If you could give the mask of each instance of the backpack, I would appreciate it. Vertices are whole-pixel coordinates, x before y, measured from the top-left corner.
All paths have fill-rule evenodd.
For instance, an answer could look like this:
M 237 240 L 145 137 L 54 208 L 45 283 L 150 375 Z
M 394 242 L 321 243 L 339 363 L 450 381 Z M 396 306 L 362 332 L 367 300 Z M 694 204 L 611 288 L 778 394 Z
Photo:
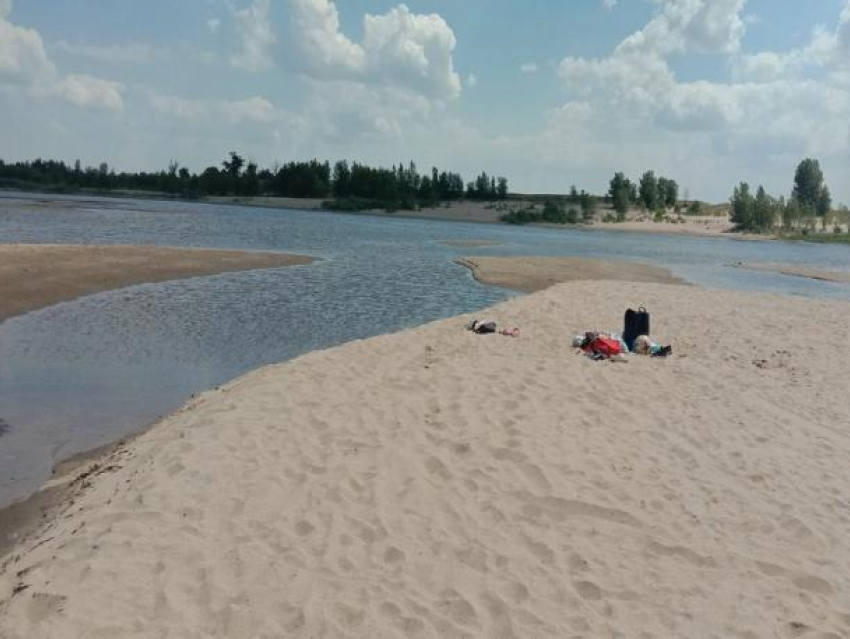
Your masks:
M 625 313 L 624 323 L 623 340 L 631 352 L 634 347 L 634 342 L 637 337 L 641 335 L 650 335 L 650 315 L 642 305 L 638 310 L 628 309 Z

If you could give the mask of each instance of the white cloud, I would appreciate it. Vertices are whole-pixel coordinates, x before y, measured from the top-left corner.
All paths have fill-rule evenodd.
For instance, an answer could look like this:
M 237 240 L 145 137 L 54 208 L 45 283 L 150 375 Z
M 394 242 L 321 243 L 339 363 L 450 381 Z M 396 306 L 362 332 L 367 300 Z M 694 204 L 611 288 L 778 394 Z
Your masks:
M 107 45 L 73 44 L 63 40 L 57 43 L 56 47 L 62 51 L 93 60 L 103 64 L 140 64 L 158 61 L 168 56 L 168 52 L 161 47 L 155 47 L 140 43 L 126 43 L 118 45 Z
M 249 7 L 234 12 L 239 32 L 242 39 L 242 50 L 236 55 L 231 58 L 231 65 L 250 71 L 256 71 L 268 68 L 272 65 L 271 50 L 277 41 L 272 29 L 270 21 L 271 0 L 255 0 Z
M 330 0 L 291 0 L 293 11 L 291 19 L 291 37 L 295 49 L 291 63 L 298 69 L 316 79 L 345 80 L 403 88 L 440 100 L 452 100 L 461 93 L 461 81 L 453 66 L 453 54 L 456 44 L 454 33 L 441 16 L 413 14 L 403 3 L 381 15 L 365 15 L 363 22 L 364 37 L 362 43 L 356 43 L 341 32 L 338 13 L 335 3 Z
M 520 66 L 521 73 L 526 74 L 532 74 L 537 73 L 538 69 L 538 65 L 532 62 L 530 63 L 525 63 Z
M 113 111 L 120 111 L 123 107 L 123 102 L 121 94 L 122 88 L 120 84 L 100 79 L 84 74 L 70 74 L 58 80 L 53 87 L 53 91 L 62 98 L 78 106 L 85 107 L 101 107 Z
M 440 15 L 413 15 L 405 5 L 400 5 L 381 16 L 367 15 L 364 19 L 365 36 L 363 45 L 366 52 L 370 72 L 385 80 L 393 80 L 426 94 L 441 98 L 452 99 L 460 93 L 461 87 L 460 79 L 454 70 L 452 55 L 457 42 L 453 33 Z
M 614 53 L 622 56 L 632 54 L 665 56 L 676 52 L 732 53 L 738 50 L 745 28 L 741 14 L 746 0 L 655 0 L 661 6 L 655 17 L 642 29 L 625 39 Z
M 206 25 L 209 31 L 214 34 L 218 32 L 222 21 L 218 18 L 210 18 L 206 21 Z
M 472 88 L 476 87 L 478 83 L 478 79 L 475 73 L 470 72 L 467 76 L 466 82 L 466 86 Z
M 350 40 L 340 32 L 339 16 L 335 4 L 329 0 L 291 0 L 293 14 L 291 18 L 291 39 L 300 50 L 302 65 L 310 74 L 337 78 L 362 73 L 365 67 L 365 53 L 361 47 Z
M 42 39 L 36 30 L 20 27 L 13 24 L 5 19 L 11 8 L 11 2 L 7 2 L 0 12 L 0 81 L 4 81 L 25 84 L 38 83 L 50 80 L 56 74 L 56 69 L 47 56 Z
M 743 174 L 771 162 L 791 163 L 806 155 L 824 156 L 840 166 L 850 158 L 850 15 L 850 0 L 846 0 L 836 28 L 817 28 L 808 46 L 784 52 L 767 51 L 739 54 L 745 29 L 744 0 L 657 0 L 656 13 L 644 27 L 622 41 L 608 57 L 589 59 L 569 56 L 561 61 L 558 74 L 575 100 L 565 112 L 550 112 L 544 138 L 563 140 L 598 140 L 598 154 L 606 153 L 604 141 L 616 135 L 624 148 L 634 149 L 659 168 L 671 165 L 677 173 L 687 173 L 697 165 L 704 173 L 707 160 L 716 161 L 715 175 L 726 175 L 739 163 Z M 731 80 L 679 80 L 669 59 L 694 54 L 718 56 L 729 64 Z M 590 110 L 576 110 L 575 104 L 589 105 Z M 582 127 L 571 125 L 581 115 Z
M 245 122 L 266 123 L 272 123 L 280 114 L 270 101 L 262 97 L 254 97 L 243 100 L 224 102 L 221 106 L 222 113 L 230 122 L 237 123 Z
M 617 4 L 617 0 L 603 0 L 603 4 L 605 8 L 609 10 L 614 8 Z
M 229 124 L 236 125 L 245 123 L 268 124 L 285 117 L 285 112 L 278 110 L 268 99 L 258 96 L 236 101 L 224 100 L 198 100 L 151 92 L 148 96 L 149 103 L 155 111 L 182 120 L 198 123 L 218 123 L 224 121 Z
M 23 86 L 37 96 L 55 96 L 80 107 L 100 107 L 115 111 L 122 109 L 121 87 L 119 84 L 82 74 L 61 76 L 47 55 L 41 36 L 36 30 L 17 26 L 8 21 L 12 6 L 11 0 L 0 0 L 0 86 L 4 83 Z

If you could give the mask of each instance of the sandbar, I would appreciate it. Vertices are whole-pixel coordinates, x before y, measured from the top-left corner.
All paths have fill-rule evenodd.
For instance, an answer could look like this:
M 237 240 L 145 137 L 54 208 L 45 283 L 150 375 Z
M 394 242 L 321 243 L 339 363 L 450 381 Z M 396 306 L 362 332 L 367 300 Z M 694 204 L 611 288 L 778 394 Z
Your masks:
M 256 371 L 194 399 L 180 411 L 77 473 L 73 497 L 35 533 L 20 541 L 0 566 L 0 635 L 11 639 L 103 636 L 476 637 L 658 636 L 663 637 L 849 636 L 850 632 L 850 522 L 845 488 L 850 484 L 850 406 L 845 397 L 849 340 L 811 340 L 813 334 L 845 335 L 850 303 L 649 283 L 573 281 L 476 313 L 522 330 L 520 338 L 474 334 L 463 329 L 470 316 L 452 318 L 400 333 L 351 343 Z M 631 357 L 627 365 L 591 361 L 569 348 L 572 333 L 620 328 L 624 309 L 640 301 L 650 310 L 655 339 L 674 346 L 674 356 L 665 360 Z
M 533 292 L 545 289 L 555 284 L 580 280 L 606 280 L 651 283 L 685 284 L 685 282 L 671 273 L 668 269 L 646 264 L 586 258 L 568 257 L 539 257 L 531 256 L 509 257 L 467 257 L 457 260 L 457 263 L 470 269 L 478 282 L 526 292 Z
M 89 294 L 132 285 L 238 271 L 308 264 L 314 260 L 310 257 L 277 253 L 147 246 L 59 245 L 27 244 L 0 244 L 0 320 Z
M 734 264 L 735 267 L 766 272 L 771 272 L 785 275 L 836 283 L 850 283 L 850 272 L 826 270 L 791 264 L 771 263 L 738 263 Z

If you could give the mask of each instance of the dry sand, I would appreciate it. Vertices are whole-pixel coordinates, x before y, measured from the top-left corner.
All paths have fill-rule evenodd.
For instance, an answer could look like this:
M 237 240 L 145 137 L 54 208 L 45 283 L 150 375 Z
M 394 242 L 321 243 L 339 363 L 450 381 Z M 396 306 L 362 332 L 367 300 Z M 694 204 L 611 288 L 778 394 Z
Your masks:
M 850 407 L 845 379 L 850 354 L 849 303 L 653 284 L 572 282 L 492 308 L 485 315 L 523 330 L 520 338 L 475 335 L 462 329 L 468 318 L 453 318 L 399 334 L 356 342 L 257 371 L 201 397 L 105 459 L 75 484 L 75 496 L 41 533 L 20 544 L 0 570 L 0 635 L 6 639 L 116 637 L 794 637 L 833 638 L 850 636 Z M 624 308 L 639 302 L 649 306 L 656 338 L 675 347 L 671 359 L 633 358 L 627 365 L 592 362 L 568 348 L 572 332 L 619 328 Z
M 650 219 L 632 219 L 624 222 L 612 223 L 596 223 L 593 228 L 604 230 L 613 230 L 676 235 L 683 235 L 707 237 L 725 237 L 735 239 L 770 239 L 769 236 L 746 234 L 732 233 L 733 225 L 728 216 L 683 216 L 683 222 L 670 221 L 656 222 Z
M 672 274 L 668 269 L 645 264 L 585 258 L 557 257 L 465 257 L 456 262 L 469 268 L 477 281 L 484 283 L 527 292 L 539 291 L 559 283 L 582 280 L 599 280 L 626 281 L 640 283 L 655 283 L 684 284 L 685 282 Z
M 850 272 L 842 271 L 835 271 L 816 269 L 804 266 L 791 264 L 771 263 L 736 263 L 736 267 L 767 272 L 779 273 L 785 275 L 838 283 L 850 283 Z
M 12 316 L 93 293 L 136 284 L 169 280 L 234 271 L 269 268 L 310 263 L 313 258 L 287 254 L 203 249 L 169 248 L 149 246 L 97 246 L 0 244 L 0 322 Z

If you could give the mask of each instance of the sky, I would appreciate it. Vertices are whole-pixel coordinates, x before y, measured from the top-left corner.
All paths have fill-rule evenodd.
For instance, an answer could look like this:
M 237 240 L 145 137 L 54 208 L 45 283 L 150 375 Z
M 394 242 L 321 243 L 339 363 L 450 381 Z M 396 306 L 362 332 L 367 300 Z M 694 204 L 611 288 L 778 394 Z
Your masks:
M 345 159 L 383 165 L 414 160 L 421 169 L 435 165 L 471 177 L 481 171 L 509 177 L 512 192 L 565 193 L 572 185 L 601 194 L 616 170 L 636 180 L 647 168 L 679 181 L 682 196 L 716 202 L 727 200 L 737 182 L 760 184 L 776 196 L 790 194 L 795 167 L 805 156 L 819 159 L 835 201 L 850 204 L 850 0 L 410 0 L 405 3 L 377 0 L 0 0 L 0 158 L 9 161 L 46 157 L 96 166 L 104 161 L 117 170 L 160 170 L 174 160 L 194 171 L 221 162 L 232 149 L 263 166 L 301 159 Z

